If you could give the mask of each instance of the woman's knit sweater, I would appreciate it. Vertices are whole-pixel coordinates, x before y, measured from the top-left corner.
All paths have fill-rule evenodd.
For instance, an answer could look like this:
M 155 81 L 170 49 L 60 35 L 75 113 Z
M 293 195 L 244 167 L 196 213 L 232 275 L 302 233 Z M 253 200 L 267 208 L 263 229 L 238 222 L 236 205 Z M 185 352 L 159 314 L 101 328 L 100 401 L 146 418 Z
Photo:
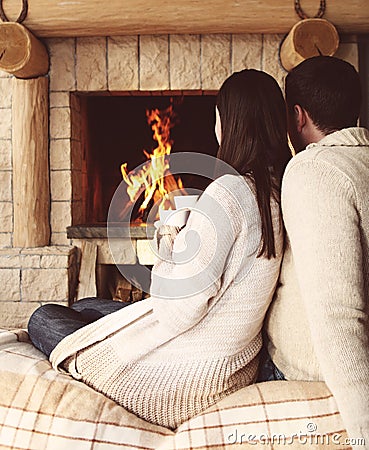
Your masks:
M 173 428 L 210 406 L 226 395 L 253 382 L 256 376 L 258 355 L 261 345 L 261 326 L 278 279 L 283 243 L 279 209 L 275 200 L 271 202 L 277 254 L 276 258 L 257 257 L 261 241 L 261 221 L 252 183 L 241 176 L 226 175 L 211 183 L 200 198 L 196 210 L 191 212 L 186 226 L 177 234 L 172 227 L 162 227 L 157 236 L 159 256 L 152 273 L 151 297 L 107 316 L 79 330 L 62 340 L 50 356 L 54 368 L 61 365 L 74 376 L 111 398 L 136 415 L 150 422 Z

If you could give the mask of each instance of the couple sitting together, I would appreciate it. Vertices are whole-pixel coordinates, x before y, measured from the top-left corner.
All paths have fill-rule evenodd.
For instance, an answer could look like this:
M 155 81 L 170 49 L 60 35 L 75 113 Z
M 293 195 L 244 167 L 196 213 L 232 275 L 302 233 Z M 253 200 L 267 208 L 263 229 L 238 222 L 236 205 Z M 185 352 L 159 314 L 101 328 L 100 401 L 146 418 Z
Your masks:
M 223 397 L 256 381 L 283 380 L 325 381 L 335 398 L 349 437 L 369 439 L 369 325 L 368 321 L 369 245 L 369 131 L 357 126 L 361 100 L 359 75 L 350 64 L 336 58 L 320 56 L 304 61 L 286 76 L 285 99 L 276 81 L 263 71 L 247 70 L 232 74 L 222 85 L 217 98 L 215 130 L 219 144 L 218 159 L 234 171 L 216 178 L 205 190 L 183 228 L 161 225 L 154 236 L 159 258 L 152 271 L 151 297 L 128 305 L 110 300 L 83 299 L 68 308 L 47 303 L 33 314 L 29 323 L 29 334 L 33 344 L 48 356 L 54 368 L 66 371 L 145 420 L 172 429 L 214 404 Z M 292 160 L 288 142 L 288 135 L 296 153 Z

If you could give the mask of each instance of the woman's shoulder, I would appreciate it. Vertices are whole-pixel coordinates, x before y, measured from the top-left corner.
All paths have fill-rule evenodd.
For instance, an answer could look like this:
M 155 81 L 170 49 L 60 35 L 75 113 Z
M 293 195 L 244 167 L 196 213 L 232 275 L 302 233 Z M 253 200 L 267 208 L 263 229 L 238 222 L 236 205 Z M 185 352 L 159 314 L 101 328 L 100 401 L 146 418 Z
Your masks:
M 216 179 L 211 183 L 209 185 L 204 192 L 208 194 L 208 195 L 217 194 L 219 195 L 228 193 L 234 196 L 243 195 L 241 196 L 249 195 L 247 194 L 253 195 L 253 186 L 250 178 L 246 176 L 229 174 L 225 174 Z
M 198 205 L 199 209 L 203 209 L 212 210 L 215 215 L 217 210 L 220 215 L 220 211 L 224 211 L 231 220 L 237 222 L 242 223 L 247 220 L 250 222 L 250 216 L 258 216 L 258 209 L 256 197 L 252 185 L 252 180 L 240 175 L 236 175 L 226 174 L 216 179 L 208 186 L 199 200 Z

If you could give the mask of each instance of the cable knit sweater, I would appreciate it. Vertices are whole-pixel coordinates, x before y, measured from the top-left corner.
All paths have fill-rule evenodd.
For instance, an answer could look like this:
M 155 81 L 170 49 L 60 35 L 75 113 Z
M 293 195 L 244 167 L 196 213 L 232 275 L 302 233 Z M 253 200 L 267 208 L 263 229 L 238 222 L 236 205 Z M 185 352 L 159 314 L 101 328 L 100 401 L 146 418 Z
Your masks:
M 74 376 L 111 398 L 136 415 L 150 422 L 173 428 L 213 404 L 226 395 L 253 382 L 257 371 L 257 356 L 261 347 L 261 326 L 278 278 L 283 246 L 278 204 L 272 200 L 272 210 L 277 254 L 276 258 L 257 257 L 261 239 L 261 220 L 251 182 L 240 176 L 226 175 L 211 183 L 199 199 L 196 210 L 192 211 L 185 227 L 179 232 L 171 227 L 162 227 L 158 235 L 160 257 L 154 267 L 152 276 L 151 297 L 100 319 L 63 339 L 54 350 L 50 358 L 54 368 L 62 366 Z
M 287 167 L 282 184 L 282 206 L 283 216 L 290 244 L 286 251 L 282 265 L 279 289 L 268 313 L 267 331 L 270 338 L 269 351 L 274 362 L 289 380 L 324 380 L 334 395 L 350 437 L 367 439 L 365 448 L 369 448 L 369 330 L 368 326 L 369 286 L 369 131 L 363 128 L 349 128 L 330 134 L 316 144 L 312 144 L 292 159 Z

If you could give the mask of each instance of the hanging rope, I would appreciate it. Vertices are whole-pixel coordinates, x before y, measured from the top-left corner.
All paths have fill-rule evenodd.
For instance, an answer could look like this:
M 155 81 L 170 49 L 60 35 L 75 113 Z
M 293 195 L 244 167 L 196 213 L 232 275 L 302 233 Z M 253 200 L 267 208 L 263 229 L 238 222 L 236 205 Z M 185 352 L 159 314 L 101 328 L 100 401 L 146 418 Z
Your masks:
M 22 8 L 21 12 L 18 17 L 16 21 L 18 23 L 22 23 L 25 19 L 27 15 L 28 11 L 28 0 L 22 0 Z M 3 22 L 9 22 L 9 20 L 4 11 L 3 6 L 3 0 L 0 0 L 0 17 Z
M 301 19 L 305 19 L 309 18 L 305 12 L 303 10 L 300 4 L 300 0 L 294 0 L 295 6 L 295 10 L 297 14 Z M 318 11 L 314 18 L 320 18 L 324 15 L 326 7 L 326 1 L 324 0 L 320 0 L 320 6 Z

